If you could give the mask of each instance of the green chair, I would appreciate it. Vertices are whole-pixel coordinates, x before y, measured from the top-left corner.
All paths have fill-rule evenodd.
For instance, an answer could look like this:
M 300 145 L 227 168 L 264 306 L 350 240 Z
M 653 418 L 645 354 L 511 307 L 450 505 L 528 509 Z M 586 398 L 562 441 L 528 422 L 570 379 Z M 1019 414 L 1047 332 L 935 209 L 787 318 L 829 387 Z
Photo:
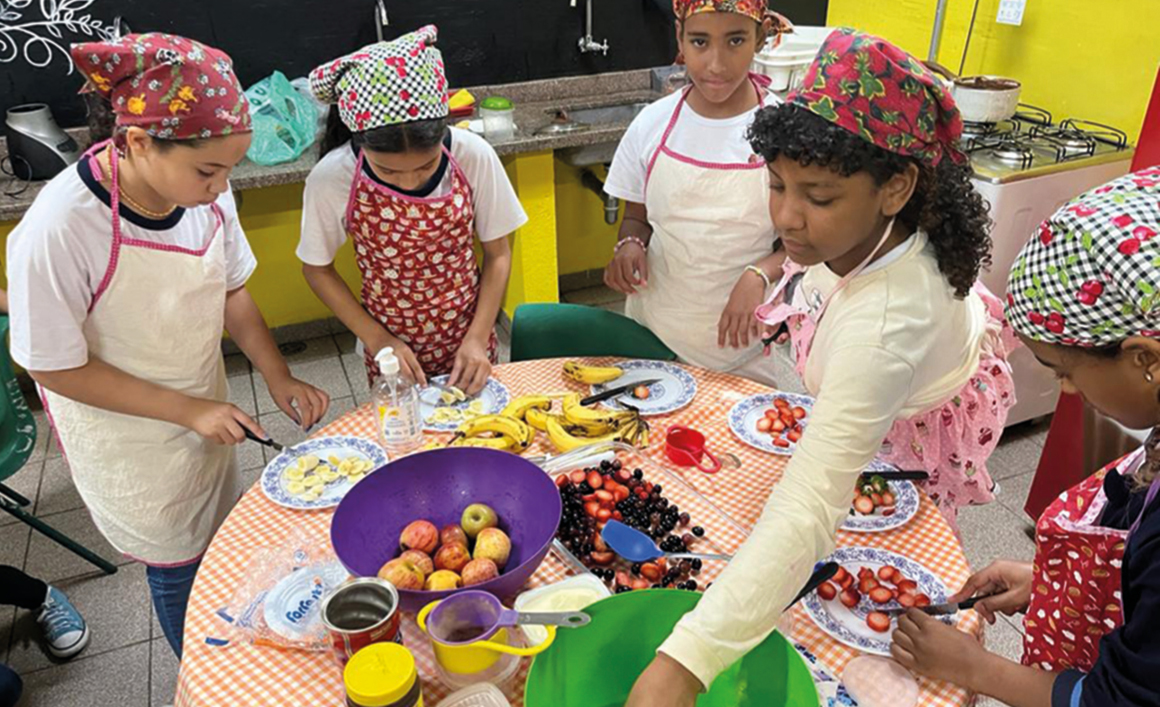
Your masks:
M 26 464 L 32 453 L 37 437 L 35 420 L 23 396 L 8 354 L 8 347 L 0 345 L 0 382 L 5 387 L 0 397 L 0 508 L 99 568 L 108 575 L 117 572 L 116 566 L 102 558 L 25 510 L 31 501 L 2 483 L 14 475 Z M 0 314 L 0 341 L 6 342 L 9 329 L 9 317 Z
M 671 361 L 678 357 L 659 338 L 648 329 L 625 316 L 597 308 L 571 304 L 552 304 L 538 303 L 520 305 L 513 316 L 511 335 L 511 360 L 515 362 L 536 359 L 568 357 L 612 356 L 630 358 Z

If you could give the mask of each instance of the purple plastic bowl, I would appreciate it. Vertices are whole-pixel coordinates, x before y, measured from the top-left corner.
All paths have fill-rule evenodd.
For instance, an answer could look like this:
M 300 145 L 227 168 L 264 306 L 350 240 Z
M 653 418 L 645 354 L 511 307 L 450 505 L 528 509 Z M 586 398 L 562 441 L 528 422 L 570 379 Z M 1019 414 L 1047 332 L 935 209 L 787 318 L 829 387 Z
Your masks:
M 406 524 L 425 518 L 440 528 L 449 523 L 459 523 L 463 510 L 472 503 L 485 503 L 499 514 L 499 526 L 512 540 L 511 556 L 503 573 L 495 579 L 469 588 L 490 592 L 506 602 L 515 596 L 545 558 L 559 523 L 562 506 L 558 491 L 552 479 L 535 464 L 507 452 L 470 448 L 450 448 L 417 453 L 387 464 L 360 481 L 341 501 L 332 519 L 331 540 L 339 560 L 356 576 L 374 577 L 383 564 L 399 555 L 399 537 Z M 432 601 L 441 600 L 460 590 L 440 591 L 399 590 L 403 611 L 414 613 Z

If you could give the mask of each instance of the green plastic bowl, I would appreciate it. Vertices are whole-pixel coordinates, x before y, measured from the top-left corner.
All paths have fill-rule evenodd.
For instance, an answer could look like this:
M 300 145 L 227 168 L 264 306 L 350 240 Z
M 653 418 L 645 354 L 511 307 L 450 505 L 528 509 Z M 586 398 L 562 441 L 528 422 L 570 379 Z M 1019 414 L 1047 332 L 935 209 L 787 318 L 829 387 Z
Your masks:
M 593 619 L 585 628 L 560 629 L 554 644 L 534 660 L 526 682 L 525 707 L 623 707 L 633 684 L 681 617 L 697 605 L 701 593 L 667 589 L 632 591 L 604 599 L 584 609 Z M 776 632 L 717 678 L 709 692 L 698 698 L 697 707 L 817 707 L 819 700 L 809 669 L 795 649 L 781 634 Z

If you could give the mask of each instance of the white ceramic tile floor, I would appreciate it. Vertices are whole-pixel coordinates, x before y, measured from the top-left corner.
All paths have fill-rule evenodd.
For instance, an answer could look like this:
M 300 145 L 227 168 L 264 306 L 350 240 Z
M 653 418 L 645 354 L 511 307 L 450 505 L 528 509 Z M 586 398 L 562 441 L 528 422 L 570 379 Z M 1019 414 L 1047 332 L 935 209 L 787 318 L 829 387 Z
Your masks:
M 41 423 L 36 458 L 10 484 L 48 512 L 45 520 L 121 565 L 118 575 L 107 577 L 22 524 L 0 518 L 0 561 L 46 577 L 64 587 L 88 616 L 94 631 L 93 645 L 80 657 L 66 664 L 56 664 L 46 657 L 36 635 L 37 627 L 30 614 L 0 607 L 0 660 L 11 660 L 23 673 L 27 693 L 20 706 L 77 704 L 120 707 L 155 707 L 172 700 L 178 666 L 152 615 L 143 569 L 117 556 L 100 537 L 86 511 L 80 506 L 62 458 Z M 991 474 L 1002 482 L 998 503 L 963 510 L 961 525 L 969 559 L 976 568 L 1001 557 L 1029 558 L 1034 549 L 1023 530 L 1030 523 L 1021 510 L 1045 433 L 1043 428 L 1026 428 L 1007 433 L 990 464 Z M 292 371 L 331 392 L 333 400 L 327 422 L 369 399 L 362 359 L 354 354 L 354 337 L 345 332 L 307 341 L 306 351 L 290 357 Z M 242 356 L 232 355 L 226 358 L 233 402 L 246 411 L 260 411 L 259 419 L 275 438 L 292 444 L 303 436 L 273 404 L 261 379 Z M 1018 616 L 1012 623 L 1005 620 L 988 629 L 988 646 L 1014 659 L 1020 654 Z M 263 447 L 246 443 L 238 448 L 239 468 L 246 483 L 253 483 L 264 464 Z M 591 287 L 582 297 L 614 311 L 622 311 L 623 300 Z M 791 366 L 779 363 L 778 377 L 785 389 L 796 389 L 797 382 Z M 507 342 L 501 338 L 501 360 L 507 360 Z M 994 701 L 981 700 L 980 705 L 997 705 Z

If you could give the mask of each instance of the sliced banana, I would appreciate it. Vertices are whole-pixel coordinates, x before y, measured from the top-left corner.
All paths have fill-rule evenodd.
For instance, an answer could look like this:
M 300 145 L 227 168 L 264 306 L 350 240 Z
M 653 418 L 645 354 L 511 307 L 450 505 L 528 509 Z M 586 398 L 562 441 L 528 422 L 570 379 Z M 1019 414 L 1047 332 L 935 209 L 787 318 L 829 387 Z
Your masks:
M 297 481 L 292 481 L 287 484 L 287 491 L 293 495 L 301 495 L 306 489 L 304 483 Z

